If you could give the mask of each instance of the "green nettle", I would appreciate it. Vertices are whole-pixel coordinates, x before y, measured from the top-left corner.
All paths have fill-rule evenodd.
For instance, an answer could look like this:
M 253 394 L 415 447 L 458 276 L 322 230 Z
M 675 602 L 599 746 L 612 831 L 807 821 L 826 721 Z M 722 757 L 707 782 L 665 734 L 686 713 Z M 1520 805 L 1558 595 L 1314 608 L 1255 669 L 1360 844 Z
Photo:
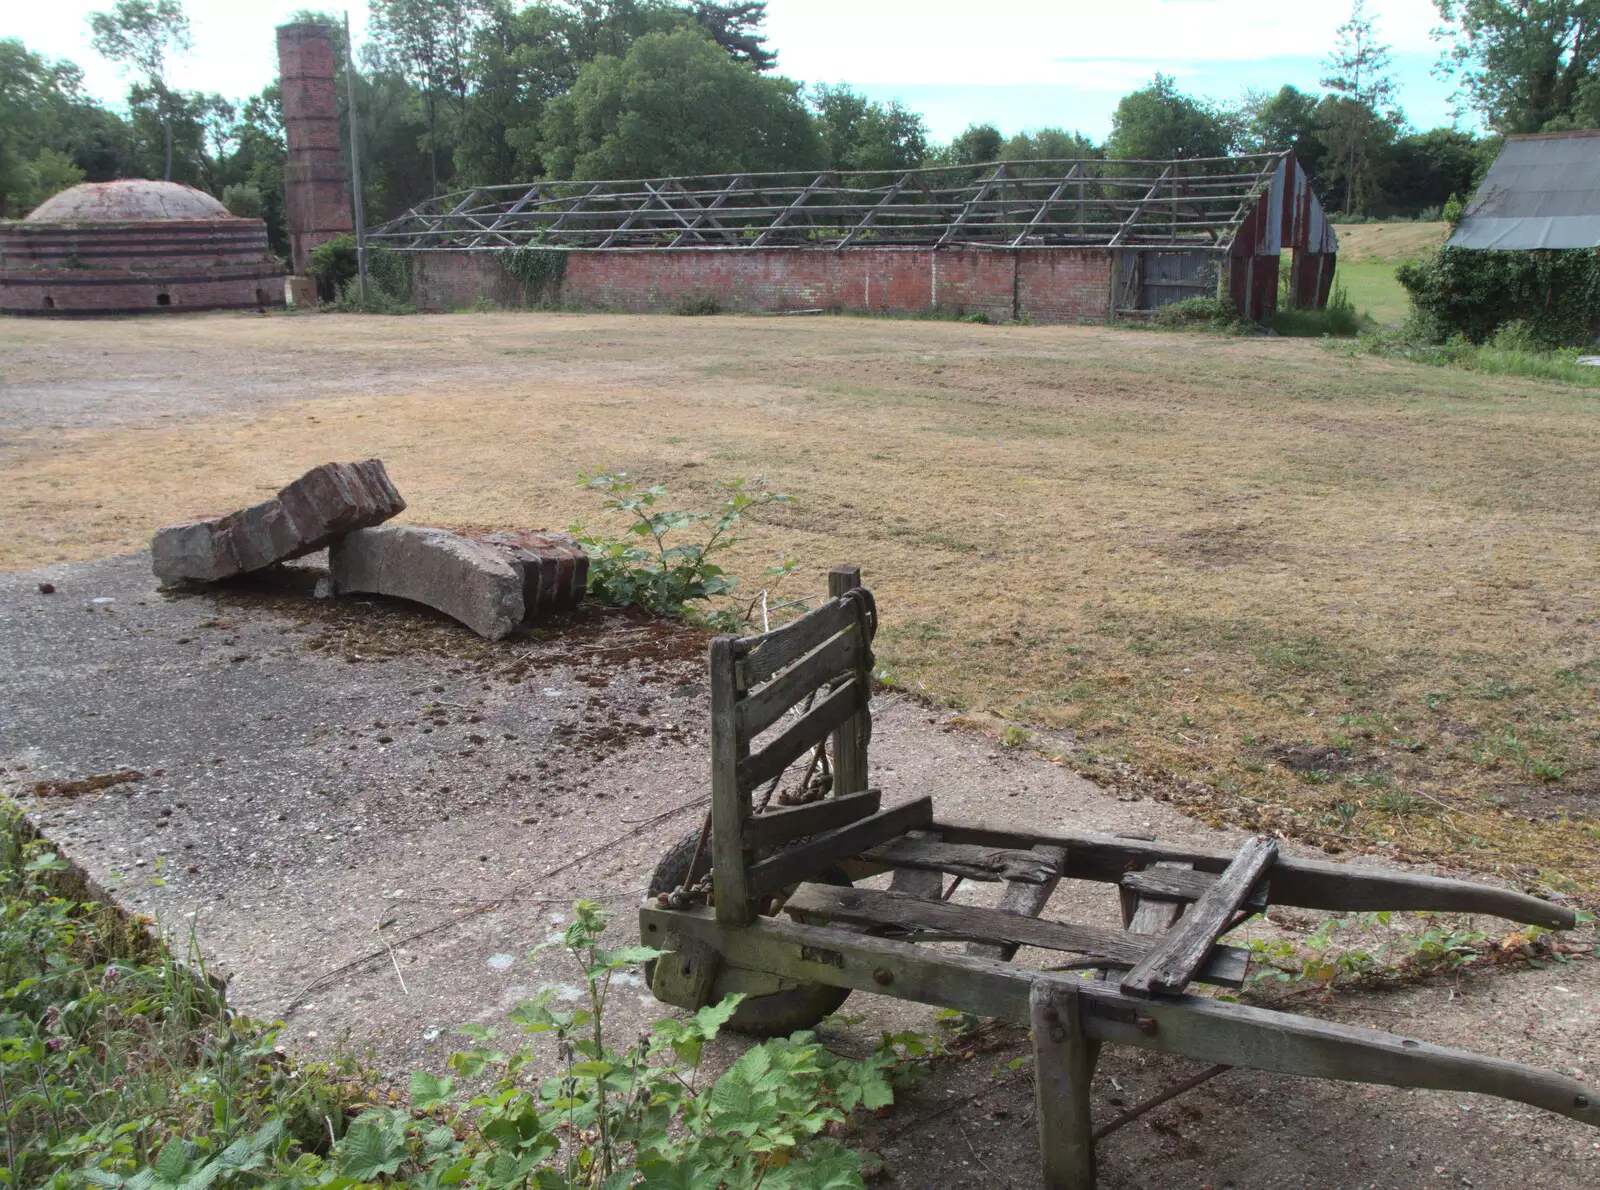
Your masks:
M 550 307 L 558 304 L 567 266 L 567 250 L 525 245 L 502 251 L 497 258 L 503 272 L 522 287 L 522 302 L 528 307 Z
M 739 478 L 717 481 L 725 496 L 711 512 L 657 509 L 657 504 L 669 494 L 664 484 L 641 489 L 627 474 L 600 470 L 580 474 L 580 485 L 607 493 L 603 511 L 626 515 L 632 521 L 622 537 L 603 537 L 576 523 L 570 528 L 590 557 L 589 591 L 598 601 L 617 606 L 635 605 L 664 616 L 691 616 L 689 603 L 731 594 L 738 582 L 711 559 L 738 542 L 730 533 L 748 510 L 776 503 L 792 503 L 793 497 L 764 490 L 764 481 Z M 709 626 L 727 630 L 736 629 L 741 617 L 722 609 L 704 618 Z M 704 540 L 668 543 L 668 536 L 697 525 L 710 528 Z M 795 562 L 787 560 L 762 572 L 779 580 L 794 571 Z

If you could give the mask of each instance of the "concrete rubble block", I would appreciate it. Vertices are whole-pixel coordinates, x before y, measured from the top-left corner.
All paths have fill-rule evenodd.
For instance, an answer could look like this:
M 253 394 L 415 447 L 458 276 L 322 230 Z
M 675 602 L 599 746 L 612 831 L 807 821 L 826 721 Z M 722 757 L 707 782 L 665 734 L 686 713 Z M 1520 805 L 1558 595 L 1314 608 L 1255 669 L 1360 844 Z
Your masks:
M 442 611 L 488 639 L 500 639 L 531 619 L 575 606 L 586 589 L 587 557 L 574 540 L 564 534 L 520 531 L 463 535 L 447 529 L 412 525 L 386 525 L 349 534 L 330 547 L 330 577 L 337 593 L 375 593 L 411 600 Z
M 308 554 L 327 546 L 346 533 L 378 524 L 402 512 L 406 506 L 378 458 L 354 463 L 330 463 L 315 468 L 280 490 L 276 498 L 220 517 L 187 522 L 163 528 L 155 534 L 151 546 L 153 571 L 162 582 L 214 581 Z

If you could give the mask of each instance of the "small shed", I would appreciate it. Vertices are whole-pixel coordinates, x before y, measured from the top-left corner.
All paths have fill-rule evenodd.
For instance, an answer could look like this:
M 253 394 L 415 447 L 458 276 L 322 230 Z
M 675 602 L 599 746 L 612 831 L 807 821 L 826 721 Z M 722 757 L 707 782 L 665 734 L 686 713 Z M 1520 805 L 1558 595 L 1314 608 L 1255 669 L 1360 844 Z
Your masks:
M 1600 130 L 1510 135 L 1445 246 L 1473 250 L 1558 250 L 1600 248 Z

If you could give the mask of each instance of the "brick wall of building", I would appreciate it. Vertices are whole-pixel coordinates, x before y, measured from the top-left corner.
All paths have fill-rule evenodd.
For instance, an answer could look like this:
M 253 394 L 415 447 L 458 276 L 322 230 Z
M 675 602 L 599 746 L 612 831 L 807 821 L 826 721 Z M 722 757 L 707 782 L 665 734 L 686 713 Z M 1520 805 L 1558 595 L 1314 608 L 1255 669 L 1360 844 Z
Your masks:
M 560 301 L 581 307 L 643 313 L 671 311 L 692 302 L 710 301 L 723 311 L 774 312 L 814 309 L 886 314 L 923 314 L 939 309 L 963 313 L 983 313 L 996 320 L 1026 319 L 1043 323 L 1108 321 L 1112 252 L 1108 249 L 947 250 L 861 247 L 840 251 L 806 249 L 568 252 Z M 484 299 L 507 305 L 520 304 L 519 287 L 507 281 L 494 252 L 422 252 L 413 257 L 413 301 L 425 311 L 464 308 Z
M 277 42 L 287 150 L 285 169 L 285 202 L 293 273 L 304 275 L 313 247 L 335 236 L 353 230 L 348 173 L 341 140 L 336 79 L 337 64 L 329 25 L 298 23 L 277 27 Z

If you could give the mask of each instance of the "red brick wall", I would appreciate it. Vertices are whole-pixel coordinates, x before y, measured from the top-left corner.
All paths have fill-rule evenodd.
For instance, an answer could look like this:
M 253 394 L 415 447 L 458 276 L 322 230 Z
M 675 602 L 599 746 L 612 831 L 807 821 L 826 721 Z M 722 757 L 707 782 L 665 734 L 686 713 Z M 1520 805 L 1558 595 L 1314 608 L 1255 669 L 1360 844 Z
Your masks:
M 266 224 L 257 218 L 91 223 L 13 223 L 0 226 L 0 270 L 28 268 L 180 268 L 188 270 L 220 264 L 257 264 L 270 258 Z
M 708 298 L 728 312 L 766 312 L 817 309 L 872 313 L 919 314 L 941 309 L 964 313 L 983 313 L 996 320 L 1024 318 L 1039 322 L 1106 322 L 1108 313 L 1112 253 L 1106 249 L 1026 249 L 1011 251 L 862 247 L 839 252 L 818 249 L 569 251 L 560 300 L 577 306 L 635 312 L 667 312 L 687 302 Z M 508 283 L 493 252 L 422 252 L 413 257 L 413 301 L 425 311 L 467 307 L 482 299 L 517 305 L 517 287 Z

